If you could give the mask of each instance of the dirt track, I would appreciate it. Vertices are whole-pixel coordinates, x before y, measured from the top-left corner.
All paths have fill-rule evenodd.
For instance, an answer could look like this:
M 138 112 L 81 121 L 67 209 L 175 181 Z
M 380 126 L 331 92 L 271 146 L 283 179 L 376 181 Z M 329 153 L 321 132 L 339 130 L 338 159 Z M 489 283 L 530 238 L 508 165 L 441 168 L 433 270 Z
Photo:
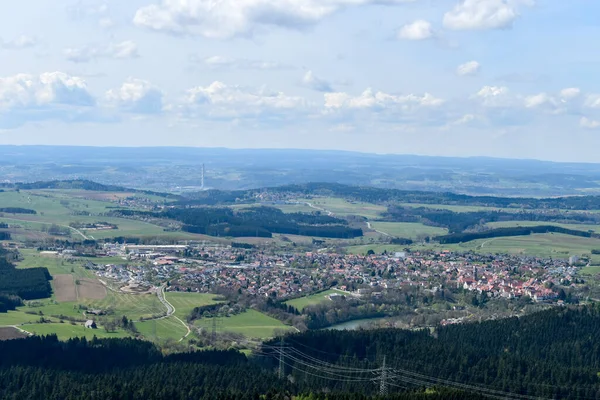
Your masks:
M 77 294 L 74 280 L 72 275 L 55 275 L 53 279 L 53 284 L 55 292 L 56 300 L 59 302 L 71 302 L 77 300 Z

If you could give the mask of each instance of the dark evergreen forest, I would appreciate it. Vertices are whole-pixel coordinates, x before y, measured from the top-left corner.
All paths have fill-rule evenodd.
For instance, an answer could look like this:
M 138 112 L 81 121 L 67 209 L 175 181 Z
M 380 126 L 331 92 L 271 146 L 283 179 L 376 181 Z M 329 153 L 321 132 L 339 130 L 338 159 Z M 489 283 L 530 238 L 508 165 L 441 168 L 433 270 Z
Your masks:
M 6 251 L 0 248 L 0 294 L 9 295 L 15 295 L 25 300 L 37 299 L 50 297 L 52 290 L 49 281 L 51 278 L 47 268 L 15 269 L 15 266 L 6 259 Z

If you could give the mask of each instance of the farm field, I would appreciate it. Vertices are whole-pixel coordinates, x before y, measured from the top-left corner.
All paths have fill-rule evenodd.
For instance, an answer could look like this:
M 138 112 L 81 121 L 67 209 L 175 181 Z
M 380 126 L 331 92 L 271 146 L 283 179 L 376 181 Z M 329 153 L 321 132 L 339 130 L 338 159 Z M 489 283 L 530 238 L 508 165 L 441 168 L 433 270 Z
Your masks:
M 276 331 L 281 330 L 287 331 L 294 329 L 279 321 L 255 310 L 250 309 L 242 313 L 229 317 L 219 318 L 217 327 L 219 331 L 227 331 L 241 334 L 249 338 L 255 338 L 260 339 L 274 337 Z M 212 318 L 203 318 L 195 321 L 195 325 L 208 331 L 212 330 Z
M 387 207 L 374 204 L 361 202 L 351 202 L 340 198 L 322 197 L 316 197 L 312 199 L 299 199 L 296 201 L 303 203 L 310 203 L 315 207 L 329 211 L 336 215 L 342 216 L 353 215 L 358 215 L 370 219 L 376 219 L 380 217 L 383 212 L 387 211 Z M 310 207 L 314 211 L 318 211 L 318 209 Z
M 10 327 L 3 327 L 5 328 L 0 328 L 0 341 L 5 340 L 24 338 L 28 336 L 17 329 Z
M 284 303 L 294 307 L 300 311 L 309 306 L 320 304 L 324 302 L 330 301 L 328 296 L 334 294 L 340 294 L 345 295 L 346 293 L 336 289 L 331 289 L 326 291 L 311 295 L 287 301 Z
M 589 267 L 584 267 L 580 269 L 578 273 L 581 275 L 595 275 L 600 274 L 600 266 L 587 266 Z
M 95 239 L 101 239 L 122 236 L 149 237 L 162 237 L 181 240 L 202 238 L 202 236 L 183 232 L 165 232 L 162 227 L 141 221 L 122 218 L 106 217 L 102 215 L 112 209 L 116 203 L 108 201 L 117 194 L 106 192 L 89 192 L 73 191 L 72 193 L 85 197 L 91 197 L 107 200 L 103 201 L 69 196 L 69 191 L 62 191 L 46 190 L 44 191 L 14 191 L 0 192 L 0 203 L 4 207 L 16 207 L 27 208 L 36 210 L 38 214 L 12 214 L 4 213 L 0 218 L 0 222 L 5 222 L 12 226 L 17 226 L 29 231 L 41 231 L 43 227 L 55 224 L 65 227 L 74 222 L 91 223 L 102 221 L 117 225 L 119 229 L 109 230 L 81 230 L 82 234 Z M 82 236 L 75 231 L 71 230 L 71 236 Z M 82 215 L 88 213 L 92 215 Z
M 489 239 L 481 239 L 465 243 L 449 245 L 429 245 L 430 248 L 446 249 L 458 251 L 467 251 L 471 250 L 486 253 L 503 253 L 527 255 L 542 257 L 560 258 L 565 259 L 572 255 L 590 255 L 592 249 L 600 249 L 600 239 L 580 237 L 555 233 L 549 233 L 545 234 L 536 234 L 527 236 L 507 237 L 501 237 Z M 592 260 L 600 260 L 598 256 L 592 255 Z
M 555 233 L 537 234 L 528 236 L 506 237 L 501 237 L 489 239 L 481 239 L 464 243 L 442 245 L 434 243 L 426 244 L 417 244 L 409 246 L 377 244 L 346 247 L 346 251 L 352 254 L 365 254 L 372 249 L 378 255 L 385 251 L 390 252 L 402 251 L 407 248 L 415 251 L 428 249 L 457 251 L 461 252 L 472 251 L 483 253 L 504 253 L 567 259 L 572 255 L 590 255 L 592 249 L 600 249 L 600 239 L 580 237 Z M 592 254 L 591 258 L 593 262 L 600 262 L 600 256 Z
M 67 322 L 63 323 L 49 323 L 25 325 L 21 326 L 22 329 L 37 335 L 45 335 L 56 334 L 60 340 L 64 340 L 76 337 L 86 337 L 87 339 L 91 339 L 95 336 L 99 338 L 121 338 L 130 336 L 128 333 L 121 330 L 114 332 L 106 332 L 103 328 L 99 327 L 98 329 L 87 329 L 80 323 L 73 325 Z
M 550 222 L 538 221 L 540 222 L 532 221 L 504 221 L 502 222 L 492 222 L 485 225 L 491 228 L 520 227 L 527 227 L 532 226 L 547 225 L 556 226 L 568 229 L 578 230 L 585 231 L 592 231 L 600 234 L 600 225 L 582 224 L 569 224 Z
M 177 341 L 187 334 L 187 329 L 176 319 L 172 317 L 167 318 L 140 322 L 136 322 L 135 326 L 141 335 L 142 335 L 147 339 L 153 341 L 163 341 L 171 339 Z
M 433 227 L 418 223 L 383 222 L 372 222 L 371 225 L 373 229 L 386 233 L 391 236 L 414 239 L 423 236 L 433 236 L 446 235 L 449 231 L 444 228 Z
M 26 313 L 20 310 L 24 309 L 23 307 L 16 311 L 10 311 L 6 313 L 0 313 L 0 327 L 12 326 L 16 326 L 29 323 L 35 323 L 39 321 L 40 317 L 39 315 L 26 314 Z
M 213 294 L 199 293 L 171 292 L 166 292 L 165 295 L 166 299 L 175 309 L 175 315 L 185 321 L 187 317 L 195 307 L 197 307 L 219 303 L 218 296 Z

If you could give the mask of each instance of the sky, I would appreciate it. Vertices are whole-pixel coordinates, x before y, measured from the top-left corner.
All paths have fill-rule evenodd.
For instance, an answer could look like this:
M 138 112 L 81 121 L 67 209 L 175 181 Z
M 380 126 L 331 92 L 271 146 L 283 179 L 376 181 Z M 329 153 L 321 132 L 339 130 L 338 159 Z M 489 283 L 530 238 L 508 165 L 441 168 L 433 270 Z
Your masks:
M 366 152 L 452 156 L 487 156 L 568 161 L 600 162 L 600 1 L 590 0 L 94 0 L 22 0 L 0 4 L 0 144 L 47 144 L 105 146 L 191 146 L 202 147 L 334 149 Z

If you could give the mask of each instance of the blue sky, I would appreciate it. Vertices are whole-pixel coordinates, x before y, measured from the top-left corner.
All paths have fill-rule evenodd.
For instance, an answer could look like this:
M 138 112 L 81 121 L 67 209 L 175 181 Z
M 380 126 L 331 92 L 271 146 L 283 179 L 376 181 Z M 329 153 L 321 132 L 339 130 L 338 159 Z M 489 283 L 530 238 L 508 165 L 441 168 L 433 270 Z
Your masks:
M 600 46 L 600 2 L 584 0 L 145 0 L 68 1 L 24 0 L 0 5 L 0 144 L 45 144 L 155 146 L 163 145 L 250 148 L 282 147 L 353 150 L 369 152 L 461 156 L 485 156 L 600 162 Z

